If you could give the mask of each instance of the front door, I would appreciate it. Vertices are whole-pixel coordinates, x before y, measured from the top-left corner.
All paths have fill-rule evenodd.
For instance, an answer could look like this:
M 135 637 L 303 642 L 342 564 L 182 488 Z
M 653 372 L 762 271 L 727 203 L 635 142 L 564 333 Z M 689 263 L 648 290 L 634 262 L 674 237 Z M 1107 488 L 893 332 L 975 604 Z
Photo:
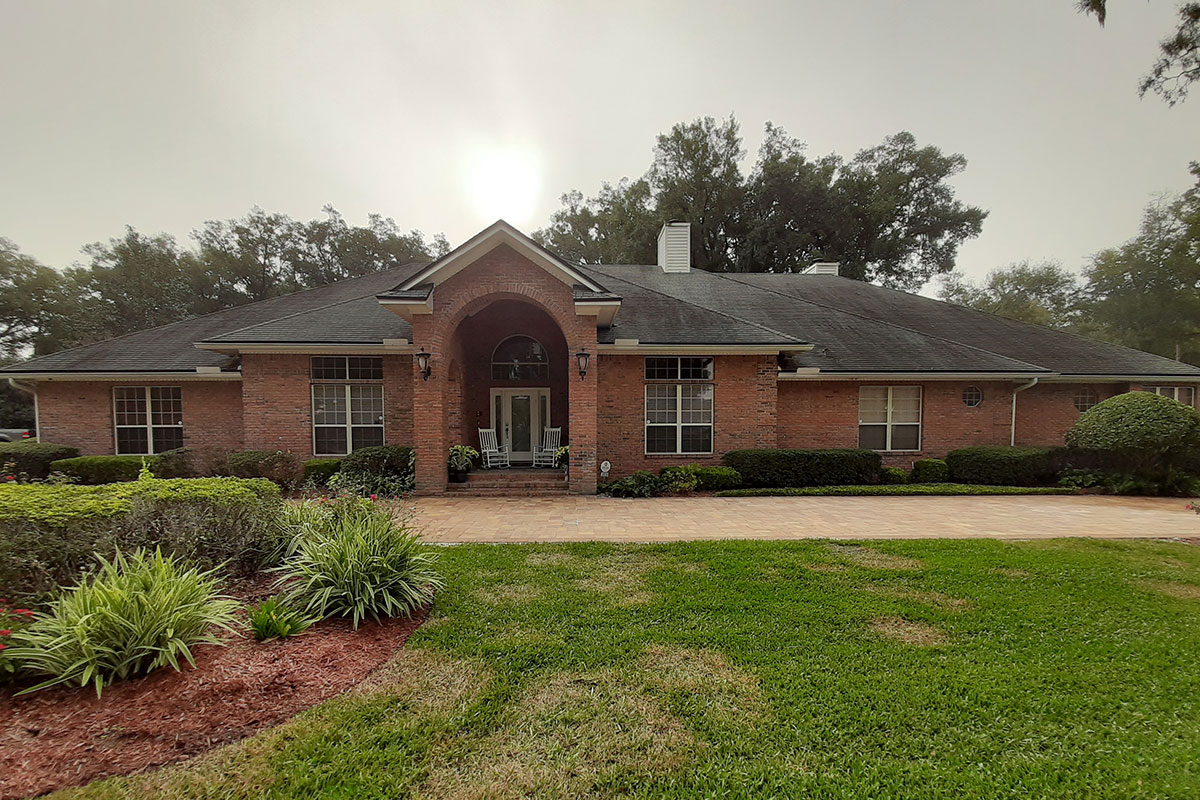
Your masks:
M 534 445 L 541 443 L 544 428 L 549 425 L 549 388 L 519 389 L 492 389 L 491 420 L 501 444 L 508 447 L 511 460 L 517 462 L 532 462 Z

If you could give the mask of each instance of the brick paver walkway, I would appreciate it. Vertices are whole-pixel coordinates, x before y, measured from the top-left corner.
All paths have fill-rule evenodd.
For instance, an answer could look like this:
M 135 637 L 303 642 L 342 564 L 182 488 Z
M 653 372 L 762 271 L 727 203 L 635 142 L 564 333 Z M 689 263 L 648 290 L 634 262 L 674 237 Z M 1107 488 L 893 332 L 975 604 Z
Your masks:
M 822 497 L 744 498 L 686 497 L 629 500 L 603 497 L 492 498 L 482 497 L 428 497 L 415 500 L 416 521 L 428 542 L 670 541 L 695 539 L 896 538 L 1045 538 L 1066 536 L 1171 538 L 1200 536 L 1200 518 L 1184 508 L 1187 500 L 1160 498 L 1122 498 L 1091 496 L 964 496 L 956 497 Z

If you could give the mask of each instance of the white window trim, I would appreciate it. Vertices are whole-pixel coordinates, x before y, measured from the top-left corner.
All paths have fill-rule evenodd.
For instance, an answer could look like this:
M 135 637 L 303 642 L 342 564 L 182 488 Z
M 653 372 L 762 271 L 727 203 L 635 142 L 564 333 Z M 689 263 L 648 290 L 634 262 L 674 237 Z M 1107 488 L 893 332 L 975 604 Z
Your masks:
M 885 449 L 873 451 L 884 453 L 912 453 L 921 452 L 923 447 L 923 386 L 905 386 L 865 386 L 861 388 L 883 388 L 887 389 L 886 422 L 880 423 L 870 422 L 864 423 L 861 419 L 861 407 L 860 412 L 859 428 L 861 429 L 864 425 L 876 427 L 885 426 Z M 907 422 L 893 422 L 893 392 L 894 388 L 916 388 L 918 392 L 918 419 L 917 423 Z M 894 425 L 903 426 L 911 426 L 915 424 L 918 429 L 918 440 L 916 449 L 892 449 L 892 429 Z
M 682 382 L 671 380 L 658 380 L 647 383 L 644 388 L 642 413 L 643 419 L 643 432 L 644 456 L 713 455 L 715 442 L 715 413 L 716 405 L 715 386 L 707 381 Z M 684 386 L 712 386 L 713 396 L 712 420 L 708 423 L 683 423 L 682 418 L 682 390 Z M 647 417 L 647 403 L 650 386 L 672 386 L 675 391 L 675 423 L 651 423 Z M 648 431 L 652 427 L 675 427 L 676 450 L 669 452 L 656 451 L 651 453 L 648 449 Z M 710 430 L 710 449 L 703 451 L 685 451 L 681 449 L 683 427 L 702 427 L 707 426 Z
M 183 430 L 182 387 L 170 385 L 139 386 L 135 385 L 114 386 L 110 394 L 113 425 L 113 434 L 114 454 L 125 455 L 155 455 L 154 446 L 154 428 L 178 428 Z M 145 419 L 145 425 L 121 425 L 117 423 L 116 393 L 118 389 L 137 389 L 143 392 L 146 406 Z M 154 426 L 153 421 L 153 410 L 151 396 L 151 389 L 174 389 L 180 391 L 180 414 L 181 422 L 177 425 L 162 425 Z M 147 435 L 147 451 L 139 453 L 121 453 L 118 435 L 119 429 L 136 429 L 145 428 Z
M 315 381 L 310 384 L 310 414 L 312 433 L 312 450 L 314 457 L 346 456 L 353 452 L 353 428 L 377 427 L 381 429 L 383 443 L 387 444 L 386 411 L 386 394 L 381 381 L 360 382 L 329 381 Z M 351 389 L 355 387 L 367 387 L 379 386 L 384 410 L 382 422 L 377 425 L 353 425 L 352 418 Z M 345 423 L 341 425 L 320 423 L 316 423 L 315 388 L 320 387 L 339 386 L 343 388 L 345 403 Z M 317 452 L 317 428 L 343 428 L 346 433 L 346 450 L 340 453 L 330 452 Z
M 492 381 L 521 381 L 525 382 L 548 381 L 550 377 L 550 366 L 549 353 L 541 341 L 532 336 L 525 334 L 513 334 L 501 340 L 493 349 L 490 364 L 490 373 Z M 527 339 L 537 344 L 546 356 L 546 361 L 526 361 L 498 362 L 495 355 L 503 345 L 514 339 Z M 545 369 L 545 375 L 540 374 L 536 377 L 531 379 L 495 378 L 495 370 L 498 365 L 506 367 L 516 366 L 521 367 L 531 366 Z
M 643 359 L 643 380 L 650 382 L 702 383 L 715 380 L 716 358 L 710 355 L 687 355 L 685 356 L 648 356 Z M 704 378 L 684 378 L 680 377 L 670 378 L 652 378 L 645 376 L 650 359 L 659 360 L 674 360 L 677 367 L 676 373 L 678 377 L 682 375 L 682 359 L 711 359 L 711 375 Z
M 1187 390 L 1192 392 L 1192 403 L 1188 405 L 1195 406 L 1196 394 L 1195 388 L 1191 386 L 1175 385 L 1148 385 L 1143 387 L 1146 391 L 1151 393 L 1169 397 L 1179 402 L 1179 393 L 1183 390 Z M 1161 390 L 1170 390 L 1170 394 L 1164 394 Z

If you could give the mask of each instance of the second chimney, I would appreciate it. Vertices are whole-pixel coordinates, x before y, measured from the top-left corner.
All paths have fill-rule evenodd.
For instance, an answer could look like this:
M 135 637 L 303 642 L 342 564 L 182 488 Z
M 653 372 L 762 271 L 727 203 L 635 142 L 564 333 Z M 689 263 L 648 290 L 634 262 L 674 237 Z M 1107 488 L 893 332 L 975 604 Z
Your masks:
M 664 225 L 659 234 L 657 243 L 658 247 L 658 264 L 665 273 L 685 273 L 690 272 L 690 223 L 677 220 L 670 220 Z

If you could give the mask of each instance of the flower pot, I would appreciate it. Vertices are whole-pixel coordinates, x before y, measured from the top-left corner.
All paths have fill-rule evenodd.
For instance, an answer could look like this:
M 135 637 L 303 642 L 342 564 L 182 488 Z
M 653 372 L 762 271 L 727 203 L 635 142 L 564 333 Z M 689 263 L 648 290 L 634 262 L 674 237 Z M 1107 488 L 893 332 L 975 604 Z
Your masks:
M 460 483 L 465 483 L 468 479 L 468 471 L 464 470 L 463 471 L 449 470 L 449 478 L 451 482 Z

